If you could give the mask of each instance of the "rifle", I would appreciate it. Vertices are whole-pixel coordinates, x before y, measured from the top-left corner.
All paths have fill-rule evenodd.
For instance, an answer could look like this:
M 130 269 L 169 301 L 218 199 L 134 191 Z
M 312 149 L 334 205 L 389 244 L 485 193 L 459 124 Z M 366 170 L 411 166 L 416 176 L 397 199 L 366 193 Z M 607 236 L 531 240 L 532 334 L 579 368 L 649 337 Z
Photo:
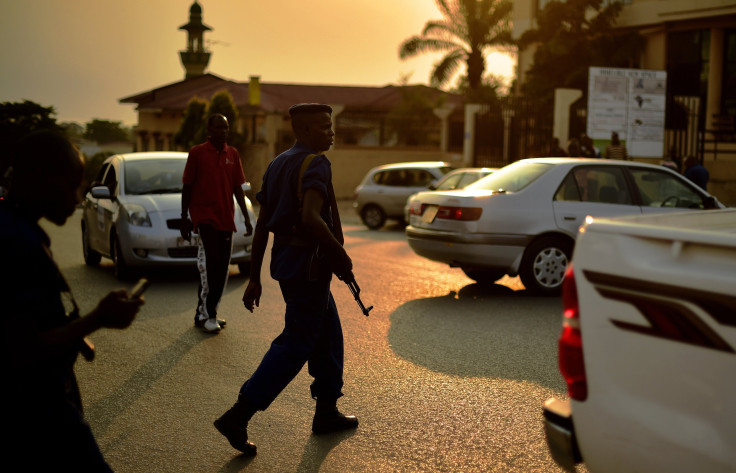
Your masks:
M 354 297 L 362 312 L 366 317 L 369 316 L 369 312 L 373 309 L 373 306 L 366 308 L 363 303 L 360 297 L 360 293 L 361 291 L 358 285 L 352 272 L 344 277 L 337 277 L 346 283 Z

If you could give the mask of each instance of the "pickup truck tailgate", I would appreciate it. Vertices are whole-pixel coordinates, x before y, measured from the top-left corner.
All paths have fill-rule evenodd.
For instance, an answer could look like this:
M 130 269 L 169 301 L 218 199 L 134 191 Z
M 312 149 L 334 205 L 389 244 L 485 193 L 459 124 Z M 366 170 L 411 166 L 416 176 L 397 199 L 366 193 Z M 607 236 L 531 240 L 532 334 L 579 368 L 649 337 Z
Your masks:
M 723 210 L 591 221 L 581 231 L 572 257 L 580 312 L 580 326 L 588 392 L 587 400 L 570 402 L 579 451 L 591 472 L 635 471 L 652 472 L 736 471 L 736 210 Z

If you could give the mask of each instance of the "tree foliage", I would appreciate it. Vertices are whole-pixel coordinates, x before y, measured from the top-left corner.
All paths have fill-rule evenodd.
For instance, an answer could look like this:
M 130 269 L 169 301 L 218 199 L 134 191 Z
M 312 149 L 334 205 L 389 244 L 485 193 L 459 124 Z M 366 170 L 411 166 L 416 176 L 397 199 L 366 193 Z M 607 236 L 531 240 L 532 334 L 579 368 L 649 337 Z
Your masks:
M 605 67 L 637 67 L 644 44 L 643 38 L 636 32 L 622 31 L 615 28 L 616 19 L 624 5 L 618 2 L 604 4 L 603 0 L 556 0 L 548 3 L 539 13 L 537 19 L 537 28 L 529 30 L 523 34 L 519 41 L 519 48 L 526 48 L 535 44 L 534 62 L 528 71 L 527 79 L 522 86 L 523 92 L 533 98 L 545 101 L 552 101 L 555 88 L 572 88 L 587 91 L 588 70 L 590 66 Z
M 439 136 L 436 136 L 436 123 L 440 120 L 434 113 L 434 109 L 443 105 L 443 99 L 442 95 L 427 93 L 435 91 L 424 86 L 403 84 L 401 88 L 401 102 L 388 113 L 387 120 L 388 134 L 396 139 L 396 144 L 403 146 L 412 146 L 431 145 L 434 138 L 439 145 Z
M 45 107 L 37 103 L 27 100 L 21 102 L 6 102 L 0 103 L 0 143 L 2 143 L 2 155 L 0 155 L 0 176 L 10 164 L 11 155 L 18 140 L 28 133 L 40 130 L 50 130 L 63 133 L 62 129 L 57 123 L 53 116 L 56 112 L 53 107 Z
M 182 122 L 174 138 L 176 144 L 184 149 L 188 149 L 197 144 L 204 142 L 207 138 L 207 122 L 209 117 L 214 114 L 222 114 L 227 118 L 230 126 L 230 132 L 228 138 L 228 144 L 239 149 L 243 145 L 246 137 L 237 131 L 237 126 L 239 115 L 239 111 L 231 94 L 228 90 L 224 89 L 214 93 L 208 102 L 196 96 L 187 104 Z
M 193 146 L 206 140 L 206 117 L 207 101 L 203 100 L 198 97 L 193 97 L 188 103 L 184 113 L 183 119 L 179 129 L 176 133 L 174 139 L 176 144 L 184 149 L 189 149 Z
M 210 100 L 207 112 L 207 117 L 217 114 L 221 114 L 226 117 L 230 126 L 230 131 L 228 137 L 228 144 L 236 148 L 240 148 L 245 141 L 245 136 L 237 131 L 237 126 L 239 115 L 239 111 L 231 94 L 228 90 L 223 89 L 214 93 Z
M 444 18 L 440 20 L 427 22 L 421 34 L 413 36 L 402 43 L 399 49 L 399 57 L 403 59 L 427 52 L 445 52 L 445 56 L 435 65 L 430 78 L 432 86 L 442 86 L 453 76 L 462 63 L 466 64 L 469 88 L 474 91 L 482 86 L 482 79 L 485 68 L 485 55 L 492 49 L 508 49 L 512 44 L 510 16 L 513 4 L 508 0 L 435 0 Z
M 94 119 L 85 125 L 85 130 L 83 136 L 86 139 L 101 144 L 115 142 L 126 141 L 130 140 L 128 131 L 123 127 L 122 122 L 97 119 Z

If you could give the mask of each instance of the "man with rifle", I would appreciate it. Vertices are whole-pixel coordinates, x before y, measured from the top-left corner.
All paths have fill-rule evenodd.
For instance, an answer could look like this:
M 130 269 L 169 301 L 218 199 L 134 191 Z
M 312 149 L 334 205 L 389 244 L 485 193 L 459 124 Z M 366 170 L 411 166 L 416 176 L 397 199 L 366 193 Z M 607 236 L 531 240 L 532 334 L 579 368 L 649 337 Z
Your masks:
M 332 273 L 347 282 L 353 281 L 351 260 L 343 247 L 344 241 L 333 189 L 330 162 L 323 153 L 333 145 L 332 108 L 323 104 L 298 104 L 289 109 L 296 145 L 273 159 L 264 175 L 262 189 L 256 196 L 261 206 L 254 236 L 250 280 L 243 297 L 244 306 L 252 312 L 259 303 L 262 292 L 261 269 L 270 232 L 274 234 L 270 273 L 278 281 L 286 305 L 284 330 L 274 341 L 255 372 L 242 386 L 237 402 L 213 424 L 226 437 L 232 446 L 247 455 L 256 455 L 256 446 L 248 441 L 247 424 L 256 411 L 266 409 L 307 363 L 310 375 L 314 378 L 311 388 L 312 397 L 316 399 L 316 409 L 312 426 L 313 434 L 323 434 L 358 427 L 358 418 L 341 414 L 336 407 L 336 400 L 342 396 L 343 376 L 343 336 L 338 313 L 330 288 Z

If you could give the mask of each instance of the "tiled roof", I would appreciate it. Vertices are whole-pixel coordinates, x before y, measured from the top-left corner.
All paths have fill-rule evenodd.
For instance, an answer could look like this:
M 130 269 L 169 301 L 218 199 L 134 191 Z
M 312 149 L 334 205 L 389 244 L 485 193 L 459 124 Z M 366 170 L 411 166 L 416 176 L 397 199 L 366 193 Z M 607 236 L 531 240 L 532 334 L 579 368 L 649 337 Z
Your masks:
M 401 102 L 401 87 L 390 85 L 382 87 L 260 83 L 261 101 L 260 109 L 270 113 L 287 113 L 288 108 L 295 103 L 312 102 L 345 105 L 346 110 L 355 109 L 363 111 L 386 112 Z M 163 86 L 152 90 L 121 99 L 120 103 L 137 103 L 139 109 L 183 110 L 191 98 L 196 96 L 208 101 L 215 92 L 224 89 L 229 91 L 238 107 L 242 109 L 253 108 L 248 105 L 249 84 L 231 81 L 212 74 L 206 74 Z M 431 94 L 445 96 L 448 103 L 460 104 L 462 100 L 459 96 L 416 84 Z

